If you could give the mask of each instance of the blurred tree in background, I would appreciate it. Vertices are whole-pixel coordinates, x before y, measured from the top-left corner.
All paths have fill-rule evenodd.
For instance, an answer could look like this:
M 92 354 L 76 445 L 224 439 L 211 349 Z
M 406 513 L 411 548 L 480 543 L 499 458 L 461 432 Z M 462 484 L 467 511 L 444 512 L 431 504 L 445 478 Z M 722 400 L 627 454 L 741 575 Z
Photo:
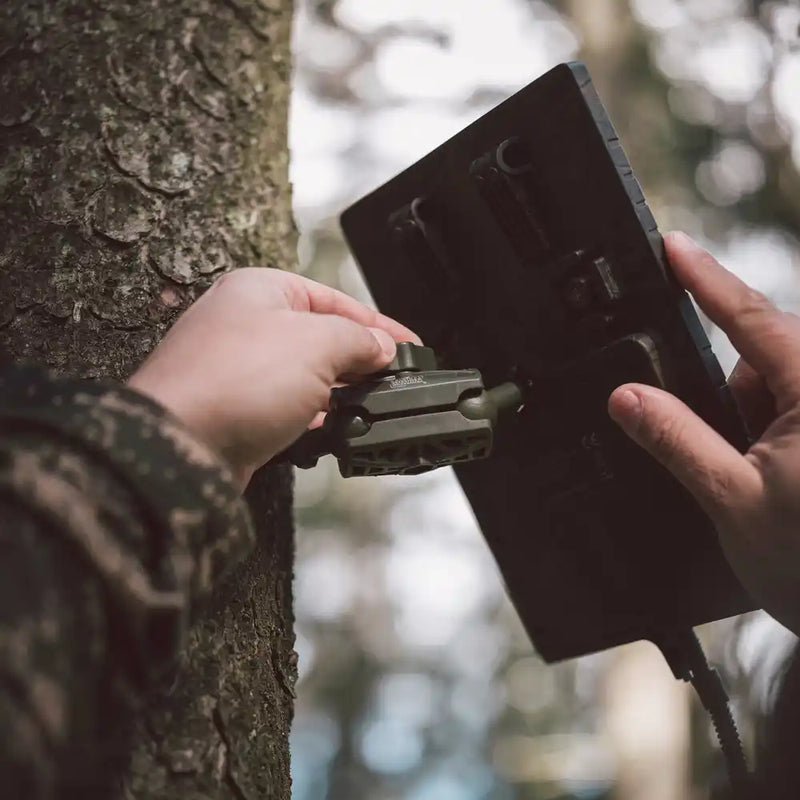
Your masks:
M 298 474 L 298 556 L 296 586 L 300 684 L 292 744 L 295 800 L 513 800 L 616 798 L 626 800 L 703 797 L 722 770 L 707 720 L 685 687 L 676 684 L 654 648 L 644 643 L 562 665 L 544 666 L 534 652 L 500 584 L 499 576 L 454 477 L 448 470 L 416 478 L 342 481 L 325 461 L 316 471 Z M 402 169 L 555 64 L 578 57 L 587 63 L 662 229 L 681 228 L 700 240 L 740 275 L 787 309 L 800 309 L 797 232 L 800 227 L 800 10 L 795 3 L 727 0 L 437 0 L 304 0 L 297 12 L 294 43 L 296 62 L 291 138 L 295 210 L 301 233 L 301 270 L 364 299 L 367 293 L 339 233 L 336 216 L 349 203 Z M 748 746 L 753 747 L 754 721 L 766 704 L 790 636 L 762 614 L 708 626 L 701 632 L 714 660 L 722 662 Z M 723 334 L 709 330 L 724 368 L 731 369 L 736 356 Z

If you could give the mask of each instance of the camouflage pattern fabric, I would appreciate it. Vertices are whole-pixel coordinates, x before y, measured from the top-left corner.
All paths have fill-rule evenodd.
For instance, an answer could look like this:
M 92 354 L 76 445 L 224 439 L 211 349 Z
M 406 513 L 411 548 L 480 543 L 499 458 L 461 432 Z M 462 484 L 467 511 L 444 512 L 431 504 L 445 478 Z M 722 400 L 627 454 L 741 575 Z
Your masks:
M 0 370 L 0 793 L 5 798 L 47 799 L 99 797 L 99 774 L 113 774 L 107 764 L 125 758 L 131 717 L 152 686 L 168 677 L 193 618 L 216 582 L 248 553 L 255 540 L 248 514 L 227 466 L 154 402 L 118 384 L 64 378 L 34 367 L 18 366 Z

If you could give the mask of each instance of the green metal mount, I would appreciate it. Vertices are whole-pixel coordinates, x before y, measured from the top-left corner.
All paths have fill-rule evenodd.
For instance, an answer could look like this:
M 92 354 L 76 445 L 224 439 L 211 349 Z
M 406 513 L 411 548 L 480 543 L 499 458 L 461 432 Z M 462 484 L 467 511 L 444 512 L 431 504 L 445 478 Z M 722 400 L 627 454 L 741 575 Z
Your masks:
M 307 432 L 278 458 L 302 468 L 315 467 L 320 456 L 331 453 L 337 458 L 343 477 L 399 474 L 408 475 L 488 457 L 491 453 L 494 429 L 503 412 L 519 409 L 523 397 L 516 384 L 508 382 L 486 391 L 479 370 L 439 370 L 433 349 L 411 343 L 399 343 L 394 360 L 385 368 L 362 382 L 332 390 L 329 409 L 322 427 Z

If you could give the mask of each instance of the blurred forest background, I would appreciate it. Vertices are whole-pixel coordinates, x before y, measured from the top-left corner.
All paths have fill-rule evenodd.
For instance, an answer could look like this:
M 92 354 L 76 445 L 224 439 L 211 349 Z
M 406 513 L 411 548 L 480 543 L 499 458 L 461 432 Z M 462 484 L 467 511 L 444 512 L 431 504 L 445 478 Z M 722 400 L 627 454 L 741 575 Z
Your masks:
M 549 668 L 538 659 L 502 589 L 499 575 L 450 470 L 413 478 L 342 481 L 330 458 L 316 470 L 298 473 L 298 556 L 295 588 L 300 679 L 292 743 L 295 800 L 645 800 L 705 797 L 722 770 L 707 718 L 687 688 L 676 683 L 654 647 L 643 643 Z M 800 308 L 800 46 L 800 10 L 796 3 L 716 0 L 302 0 L 297 6 L 291 164 L 302 272 L 366 300 L 369 296 L 339 234 L 338 212 L 554 65 L 577 57 L 587 63 L 663 232 L 678 227 L 696 237 L 740 275 L 789 310 Z M 760 613 L 707 626 L 700 632 L 713 660 L 722 665 L 747 745 L 752 750 L 758 716 L 767 704 L 792 636 Z M 710 330 L 716 352 L 728 371 L 737 357 L 723 335 Z

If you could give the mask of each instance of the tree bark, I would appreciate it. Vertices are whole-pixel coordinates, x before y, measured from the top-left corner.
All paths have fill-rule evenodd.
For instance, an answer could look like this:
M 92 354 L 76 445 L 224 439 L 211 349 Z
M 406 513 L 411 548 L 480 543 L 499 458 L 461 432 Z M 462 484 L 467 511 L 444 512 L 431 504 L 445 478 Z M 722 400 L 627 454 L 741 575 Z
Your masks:
M 250 264 L 290 268 L 295 262 L 295 232 L 291 217 L 286 136 L 290 70 L 291 0 L 4 0 L 0 5 L 0 346 L 15 360 L 29 360 L 88 377 L 126 377 L 152 348 L 174 318 L 222 271 Z M 289 798 L 288 738 L 295 676 L 291 606 L 292 536 L 289 471 L 271 470 L 256 477 L 248 493 L 260 540 L 255 554 L 218 593 L 205 620 L 195 628 L 174 685 L 154 700 L 140 727 L 124 790 L 127 798 Z

